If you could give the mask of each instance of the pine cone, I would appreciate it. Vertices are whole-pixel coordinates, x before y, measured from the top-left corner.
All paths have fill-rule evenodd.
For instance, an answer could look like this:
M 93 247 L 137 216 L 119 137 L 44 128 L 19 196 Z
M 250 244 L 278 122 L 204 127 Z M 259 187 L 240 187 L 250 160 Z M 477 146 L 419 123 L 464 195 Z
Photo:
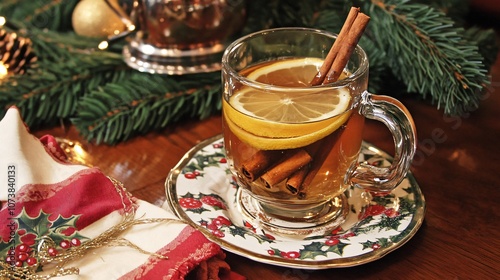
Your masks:
M 0 29 L 0 61 L 6 66 L 9 73 L 14 74 L 24 74 L 28 68 L 29 68 L 36 62 L 37 58 L 32 51 L 32 43 L 30 39 L 26 38 L 20 37 L 15 33 L 9 33 L 4 29 Z

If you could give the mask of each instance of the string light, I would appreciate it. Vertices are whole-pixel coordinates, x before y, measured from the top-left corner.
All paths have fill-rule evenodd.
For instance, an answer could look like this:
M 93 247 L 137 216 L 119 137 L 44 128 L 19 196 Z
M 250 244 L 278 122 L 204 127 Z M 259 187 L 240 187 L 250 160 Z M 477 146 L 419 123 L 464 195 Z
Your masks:
M 8 69 L 6 65 L 1 61 L 0 62 L 0 81 L 4 79 L 8 74 Z

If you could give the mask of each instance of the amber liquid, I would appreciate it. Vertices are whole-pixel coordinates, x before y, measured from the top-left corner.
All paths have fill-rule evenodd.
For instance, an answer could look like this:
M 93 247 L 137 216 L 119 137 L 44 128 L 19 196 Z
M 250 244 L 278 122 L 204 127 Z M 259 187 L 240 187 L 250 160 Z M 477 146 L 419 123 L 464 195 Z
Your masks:
M 346 122 L 331 134 L 305 146 L 294 149 L 281 149 L 261 151 L 250 143 L 240 140 L 228 126 L 225 113 L 223 119 L 224 137 L 228 163 L 240 186 L 250 191 L 254 197 L 258 198 L 261 202 L 280 203 L 284 205 L 294 205 L 298 207 L 323 203 L 343 193 L 347 186 L 345 179 L 347 171 L 357 159 L 361 147 L 364 118 L 358 112 L 356 107 L 351 106 L 345 114 L 351 114 Z M 266 172 L 284 159 L 282 158 L 300 149 L 306 150 L 313 157 L 312 161 L 302 168 L 307 170 L 306 180 L 301 184 L 294 187 L 289 187 L 288 178 L 269 186 L 261 177 L 249 179 L 245 174 L 244 166 L 258 153 L 272 153 L 274 162 L 270 162 L 268 169 L 261 172 Z M 257 65 L 249 69 L 244 69 L 240 74 L 245 76 L 264 65 Z M 238 88 L 232 92 L 233 96 L 240 94 Z M 303 86 L 303 82 L 298 81 L 295 86 Z M 281 80 L 291 81 L 290 79 L 282 76 Z M 269 80 L 265 82 L 273 85 L 273 80 Z M 223 102 L 229 102 L 224 98 Z

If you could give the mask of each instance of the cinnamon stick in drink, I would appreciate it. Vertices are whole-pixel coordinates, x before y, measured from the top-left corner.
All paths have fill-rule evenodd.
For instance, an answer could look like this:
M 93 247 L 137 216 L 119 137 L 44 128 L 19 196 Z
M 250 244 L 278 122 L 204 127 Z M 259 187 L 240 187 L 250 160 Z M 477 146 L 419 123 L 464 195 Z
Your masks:
M 368 16 L 360 12 L 359 8 L 352 7 L 343 26 L 323 63 L 318 72 L 311 82 L 312 86 L 323 84 L 327 84 L 337 80 L 345 67 L 352 53 L 363 33 L 370 19 Z
M 345 67 L 349 59 L 364 31 L 370 19 L 368 16 L 362 13 L 359 13 L 356 18 L 349 32 L 344 40 L 343 39 L 342 45 L 332 65 L 323 82 L 323 84 L 327 84 L 335 81 L 339 78 Z
M 299 190 L 303 183 L 310 169 L 310 165 L 308 165 L 304 167 L 295 172 L 287 179 L 286 183 L 286 187 L 288 191 L 292 194 L 298 194 Z
M 359 8 L 351 7 L 350 11 L 345 22 L 340 31 L 336 39 L 318 72 L 311 82 L 311 85 L 318 85 L 322 84 L 334 61 L 342 45 L 343 41 L 350 29 L 360 10 Z
M 260 150 L 254 154 L 249 160 L 243 163 L 241 168 L 241 172 L 248 180 L 252 182 L 259 178 L 265 171 L 279 159 L 280 151 L 266 151 Z
M 284 180 L 301 168 L 305 166 L 312 161 L 312 157 L 303 149 L 299 149 L 292 152 L 293 153 L 276 165 L 274 166 L 262 175 L 261 178 L 267 188 L 270 188 Z
M 301 187 L 306 177 L 309 173 L 311 169 L 311 165 L 313 165 L 317 158 L 317 153 L 322 147 L 329 146 L 324 143 L 325 139 L 318 141 L 307 148 L 307 151 L 312 158 L 312 162 L 305 167 L 294 173 L 287 179 L 286 184 L 286 188 L 293 194 L 297 194 Z M 330 137 L 326 137 L 327 140 Z

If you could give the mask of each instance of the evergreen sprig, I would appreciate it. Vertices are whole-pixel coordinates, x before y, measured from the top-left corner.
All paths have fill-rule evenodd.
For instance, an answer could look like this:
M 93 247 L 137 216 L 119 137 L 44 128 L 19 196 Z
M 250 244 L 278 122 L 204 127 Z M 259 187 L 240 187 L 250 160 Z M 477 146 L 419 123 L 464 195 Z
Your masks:
M 366 8 L 370 13 L 373 23 L 369 31 L 369 36 L 376 39 L 376 43 L 385 51 L 386 63 L 396 78 L 401 79 L 406 86 L 407 91 L 419 93 L 425 98 L 429 98 L 439 108 L 443 107 L 446 114 L 461 114 L 477 108 L 481 99 L 481 91 L 488 84 L 487 70 L 483 63 L 483 58 L 479 53 L 477 43 L 466 40 L 464 28 L 455 27 L 453 21 L 440 11 L 423 4 L 392 0 L 382 1 L 374 0 Z
M 114 144 L 126 140 L 135 135 L 142 134 L 165 128 L 170 124 L 184 118 L 205 118 L 220 110 L 220 97 L 221 83 L 219 73 L 215 73 L 203 75 L 189 75 L 190 79 L 169 78 L 157 75 L 135 72 L 128 79 L 118 83 L 109 83 L 105 86 L 91 92 L 80 100 L 76 117 L 72 118 L 72 122 L 78 127 L 83 136 L 89 139 L 93 139 L 98 143 Z
M 123 61 L 121 55 L 110 52 L 102 52 L 77 48 L 73 45 L 59 43 L 57 39 L 61 35 L 48 32 L 40 32 L 32 32 L 33 48 L 37 54 L 43 54 L 34 67 L 28 70 L 26 74 L 13 76 L 4 82 L 0 84 L 0 103 L 5 107 L 14 104 L 21 109 L 24 121 L 33 129 L 45 126 L 50 126 L 75 115 L 79 99 L 91 90 L 109 83 L 118 83 L 127 78 L 134 71 L 127 67 Z
M 7 17 L 9 30 L 31 39 L 38 61 L 26 74 L 13 76 L 0 84 L 0 117 L 12 105 L 18 106 L 27 124 L 33 128 L 48 126 L 64 121 L 71 121 L 86 139 L 100 143 L 114 144 L 151 131 L 163 129 L 172 123 L 185 118 L 204 118 L 220 110 L 220 73 L 176 76 L 146 74 L 130 69 L 122 60 L 121 52 L 122 42 L 105 51 L 95 51 L 98 40 L 78 36 L 71 30 L 71 14 L 79 0 L 5 0 L 0 3 L 0 15 Z M 247 0 L 247 22 L 240 35 L 268 28 L 288 26 L 300 26 L 318 28 L 334 32 L 339 32 L 350 6 L 360 6 L 372 19 L 360 43 L 370 57 L 370 90 L 391 95 L 403 92 L 422 96 L 432 102 L 446 114 L 460 114 L 477 107 L 488 82 L 487 73 L 498 51 L 494 32 L 464 25 L 464 17 L 467 13 L 467 2 L 460 0 L 381 0 L 361 1 L 333 0 L 299 1 L 277 0 Z

